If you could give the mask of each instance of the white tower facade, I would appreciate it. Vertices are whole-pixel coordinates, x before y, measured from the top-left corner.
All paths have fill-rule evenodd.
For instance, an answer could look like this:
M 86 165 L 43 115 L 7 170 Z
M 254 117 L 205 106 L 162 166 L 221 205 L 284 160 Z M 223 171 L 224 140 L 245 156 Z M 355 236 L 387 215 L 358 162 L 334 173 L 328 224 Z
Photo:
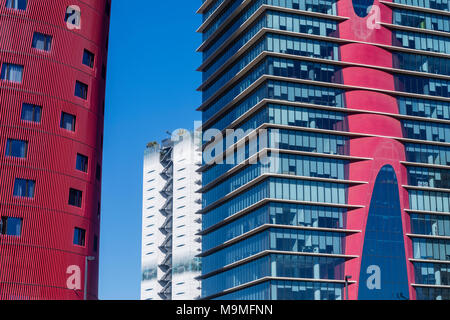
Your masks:
M 201 166 L 201 152 L 197 151 L 193 136 L 185 131 L 180 131 L 170 139 L 164 140 L 161 145 L 155 143 L 149 144 L 144 155 L 143 186 L 142 250 L 141 300 L 191 300 L 199 298 L 201 293 L 201 282 L 195 278 L 201 275 L 200 259 L 196 257 L 201 251 L 201 237 L 197 235 L 201 228 L 201 216 L 195 213 L 201 209 L 201 195 L 195 191 L 201 187 L 201 174 L 195 171 Z

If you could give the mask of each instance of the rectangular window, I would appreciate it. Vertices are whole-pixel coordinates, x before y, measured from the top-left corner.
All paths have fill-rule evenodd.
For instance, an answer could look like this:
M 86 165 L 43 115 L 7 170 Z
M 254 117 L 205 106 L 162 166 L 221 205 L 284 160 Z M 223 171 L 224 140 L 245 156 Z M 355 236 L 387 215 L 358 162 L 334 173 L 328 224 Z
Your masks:
M 93 251 L 96 252 L 98 251 L 98 238 L 95 234 L 94 237 Z
M 42 107 L 40 106 L 30 104 L 26 103 L 23 103 L 22 107 L 21 120 L 39 123 L 41 122 Z
M 98 163 L 96 169 L 96 178 L 99 182 L 101 179 L 101 167 Z
M 16 178 L 15 181 L 13 193 L 13 196 L 16 197 L 32 198 L 34 197 L 35 189 L 35 181 L 26 179 Z
M 3 63 L 0 78 L 3 80 L 5 80 L 17 83 L 21 83 L 22 81 L 23 75 L 23 71 L 24 67 L 20 65 L 5 63 Z
M 27 6 L 27 0 L 6 0 L 6 8 L 9 8 L 19 10 L 26 10 Z
M 110 16 L 110 12 L 111 8 L 110 2 L 111 1 L 107 0 L 105 6 L 105 13 L 108 17 Z
M 75 92 L 75 96 L 76 96 L 85 100 L 87 100 L 88 90 L 88 86 L 82 82 L 76 81 Z
M 75 227 L 74 231 L 73 244 L 76 245 L 81 246 L 85 246 L 85 237 L 86 231 L 83 229 Z
M 1 217 L 0 224 L 0 234 L 3 235 L 16 236 L 20 236 L 21 234 L 23 218 L 3 217 Z
M 82 206 L 82 191 L 70 188 L 69 193 L 69 199 L 68 203 L 69 205 L 81 208 Z
M 33 38 L 32 43 L 32 47 L 39 50 L 47 51 L 47 52 L 51 50 L 52 38 L 52 36 L 44 34 L 37 32 L 35 32 Z
M 75 131 L 76 117 L 73 115 L 63 112 L 62 111 L 61 118 L 60 127 L 67 130 L 71 131 Z
M 27 153 L 28 143 L 27 141 L 20 140 L 8 139 L 7 142 L 5 155 L 10 157 L 25 158 L 27 157 Z
M 89 51 L 85 49 L 83 55 L 83 59 L 82 63 L 87 66 L 91 68 L 93 68 L 94 64 L 94 54 Z
M 88 157 L 85 156 L 80 154 L 77 154 L 76 165 L 76 169 L 80 171 L 85 172 L 87 173 L 88 169 Z

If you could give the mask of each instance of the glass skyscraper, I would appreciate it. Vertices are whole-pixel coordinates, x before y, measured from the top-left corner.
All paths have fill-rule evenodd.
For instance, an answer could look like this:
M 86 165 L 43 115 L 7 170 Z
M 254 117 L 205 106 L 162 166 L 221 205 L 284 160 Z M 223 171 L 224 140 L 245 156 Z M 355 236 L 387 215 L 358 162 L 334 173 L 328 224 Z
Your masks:
M 198 12 L 203 15 L 203 22 L 198 31 L 203 34 L 201 71 L 203 75 L 202 92 L 203 144 L 202 189 L 202 299 L 316 299 L 390 299 L 450 299 L 450 17 L 449 0 L 204 0 Z

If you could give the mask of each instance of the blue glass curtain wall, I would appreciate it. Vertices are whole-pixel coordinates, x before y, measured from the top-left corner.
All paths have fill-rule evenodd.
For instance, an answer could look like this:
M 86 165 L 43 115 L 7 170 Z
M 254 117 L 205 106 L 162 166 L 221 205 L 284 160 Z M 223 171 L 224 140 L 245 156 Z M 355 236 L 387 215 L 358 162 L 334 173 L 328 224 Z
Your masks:
M 394 169 L 390 165 L 386 165 L 380 170 L 375 183 L 366 226 L 359 283 L 358 300 L 404 300 L 409 299 L 409 287 L 407 275 L 405 249 L 402 224 L 400 200 L 398 183 Z
M 228 241 L 265 224 L 271 224 L 295 226 L 344 229 L 345 228 L 346 212 L 346 208 L 339 208 L 320 206 L 313 206 L 272 202 L 235 220 L 209 233 L 203 235 L 202 240 L 202 251 L 204 252 L 220 245 Z
M 344 274 L 344 258 L 339 258 L 278 254 L 279 255 L 272 254 L 253 261 L 202 280 L 202 296 L 205 297 L 224 290 L 236 287 L 255 280 L 266 277 L 281 277 L 292 278 L 315 279 L 343 280 Z
M 206 274 L 220 269 L 230 264 L 241 260 L 266 250 L 273 250 L 293 252 L 318 253 L 331 254 L 344 254 L 344 243 L 345 233 L 339 232 L 330 232 L 318 231 L 275 228 L 271 228 L 222 249 L 202 258 L 202 274 Z

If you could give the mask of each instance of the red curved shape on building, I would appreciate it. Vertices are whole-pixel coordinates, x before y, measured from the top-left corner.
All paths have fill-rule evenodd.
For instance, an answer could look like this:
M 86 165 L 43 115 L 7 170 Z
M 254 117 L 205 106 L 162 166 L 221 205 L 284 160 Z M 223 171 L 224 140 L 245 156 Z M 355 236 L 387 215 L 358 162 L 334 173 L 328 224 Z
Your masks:
M 0 215 L 4 217 L 21 218 L 22 222 L 21 232 L 17 235 L 0 234 L 0 299 L 84 299 L 85 263 L 87 255 L 96 259 L 88 262 L 88 272 L 87 299 L 97 299 L 98 285 L 98 241 L 99 237 L 102 152 L 106 66 L 109 26 L 110 0 L 67 0 L 27 1 L 26 9 L 7 8 L 7 0 L 0 0 L 0 63 L 23 66 L 22 83 L 15 83 L 4 79 L 0 80 Z M 35 181 L 34 194 L 30 198 L 14 195 L 14 185 L 17 178 Z M 8 139 L 27 141 L 28 145 L 26 157 L 21 158 L 8 155 L 6 148 Z M 42 106 L 40 122 L 26 121 L 21 119 L 23 103 Z M 51 36 L 51 51 L 34 48 L 34 32 Z M 72 4 L 79 7 L 81 20 L 77 29 L 73 27 L 76 21 L 69 18 L 69 25 L 65 20 L 67 10 Z M 62 112 L 76 116 L 75 131 L 63 129 L 60 125 Z M 69 205 L 69 189 L 82 190 L 81 207 Z M 74 96 L 76 81 L 89 85 L 86 99 Z M 87 173 L 76 169 L 77 153 L 88 157 Z M 85 229 L 84 245 L 74 245 L 74 228 Z M 83 64 L 84 49 L 94 54 L 93 66 Z
M 369 158 L 374 160 L 360 161 L 351 163 L 349 167 L 349 179 L 357 181 L 367 181 L 367 184 L 349 187 L 348 203 L 354 205 L 360 205 L 365 207 L 349 211 L 347 219 L 347 228 L 363 231 L 346 237 L 346 254 L 359 256 L 358 258 L 347 261 L 344 274 L 352 276 L 352 280 L 358 281 L 360 277 L 360 272 L 366 226 L 372 195 L 376 178 L 382 167 L 386 165 L 392 166 L 398 179 L 406 257 L 412 257 L 412 242 L 406 235 L 410 230 L 409 215 L 403 210 L 409 208 L 409 200 L 407 191 L 401 185 L 408 185 L 406 168 L 399 161 L 405 161 L 405 149 L 402 143 L 389 137 L 403 137 L 401 122 L 389 115 L 360 113 L 348 115 L 349 132 L 371 134 L 375 137 L 353 138 L 350 142 L 350 155 Z M 364 18 L 359 17 L 353 10 L 352 0 L 337 2 L 339 15 L 350 18 L 339 25 L 340 38 L 354 40 L 358 43 L 352 43 L 341 46 L 341 61 L 392 68 L 393 58 L 389 50 L 371 44 L 392 45 L 392 32 L 380 24 L 378 28 L 371 28 L 374 11 Z M 395 90 L 393 75 L 389 72 L 368 67 L 359 67 L 355 66 L 343 69 L 343 76 L 344 84 L 361 87 L 361 90 L 351 90 L 346 92 L 346 104 L 349 109 L 369 110 L 374 112 L 398 114 L 398 105 L 395 97 L 389 94 L 365 89 L 370 88 L 386 90 Z M 380 9 L 380 22 L 392 23 L 392 12 L 389 7 L 375 0 L 372 10 L 376 7 Z M 414 272 L 411 261 L 406 261 L 408 276 L 410 298 L 415 300 L 415 292 L 411 285 L 414 281 Z M 358 290 L 360 283 L 349 286 L 349 300 L 358 300 Z

